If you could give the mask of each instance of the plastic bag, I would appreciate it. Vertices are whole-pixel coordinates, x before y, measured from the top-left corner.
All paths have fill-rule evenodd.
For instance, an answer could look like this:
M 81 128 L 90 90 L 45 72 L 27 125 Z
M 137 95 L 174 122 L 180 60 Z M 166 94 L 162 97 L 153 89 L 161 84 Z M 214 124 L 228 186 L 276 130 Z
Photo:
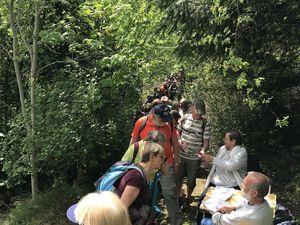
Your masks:
M 283 206 L 279 204 L 276 204 L 276 208 L 274 220 L 274 225 L 296 225 L 296 222 L 294 221 L 294 217 L 290 211 L 290 210 Z

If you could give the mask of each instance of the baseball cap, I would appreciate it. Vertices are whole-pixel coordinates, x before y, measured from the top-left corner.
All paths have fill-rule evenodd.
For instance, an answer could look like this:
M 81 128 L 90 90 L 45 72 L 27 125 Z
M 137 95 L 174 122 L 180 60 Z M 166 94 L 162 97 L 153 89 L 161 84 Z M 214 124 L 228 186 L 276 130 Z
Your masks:
M 195 109 L 199 115 L 200 114 L 205 115 L 206 111 L 205 108 L 205 104 L 203 100 L 199 99 L 195 100 L 193 104 Z
M 162 102 L 167 102 L 169 100 L 167 96 L 162 96 L 161 99 Z
M 68 219 L 72 222 L 76 224 L 78 224 L 77 220 L 76 219 L 75 214 L 74 212 L 78 204 L 77 202 L 77 204 L 73 204 L 73 205 L 69 207 L 66 214 Z
M 169 106 L 163 104 L 159 104 L 154 107 L 152 113 L 153 111 L 153 114 L 157 115 L 165 122 L 171 122 L 173 118 L 170 112 L 171 110 Z

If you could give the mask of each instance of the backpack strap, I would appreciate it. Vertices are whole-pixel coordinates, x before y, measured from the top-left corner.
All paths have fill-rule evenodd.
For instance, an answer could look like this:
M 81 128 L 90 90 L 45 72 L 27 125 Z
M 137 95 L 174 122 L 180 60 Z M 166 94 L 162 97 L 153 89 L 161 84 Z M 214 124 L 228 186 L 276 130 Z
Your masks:
M 138 131 L 139 136 L 138 137 L 140 141 L 140 134 L 146 125 L 146 124 L 148 120 L 148 115 L 147 115 L 143 117 L 141 124 Z
M 131 164 L 134 163 L 135 160 L 139 150 L 139 142 L 134 142 L 134 148 L 133 157 L 131 161 Z
M 147 181 L 146 174 L 143 168 L 137 164 L 133 164 L 128 166 L 127 167 L 127 171 L 123 174 L 122 175 L 118 180 L 117 182 L 120 182 L 124 175 L 128 172 L 133 169 L 139 171 L 144 179 L 144 180 L 147 184 Z
M 203 130 L 202 135 L 202 141 L 204 142 L 204 136 L 205 128 L 207 123 L 207 119 L 205 118 L 202 119 L 203 122 L 202 127 L 202 132 Z M 204 144 L 205 143 L 203 143 L 203 144 Z
M 190 114 L 185 114 L 180 122 L 182 126 L 183 124 L 184 126 L 184 124 L 186 121 L 189 115 Z
M 114 186 L 116 188 L 119 186 L 121 181 L 126 174 L 131 170 L 135 170 L 139 171 L 139 172 L 146 181 L 147 181 L 146 176 L 144 172 L 142 167 L 139 166 L 134 164 L 129 164 L 131 165 L 120 165 L 112 168 L 111 166 L 110 170 L 104 175 L 104 178 L 115 180 L 110 185 Z M 113 175 L 113 173 L 119 171 L 116 175 L 113 176 L 109 176 L 110 172 Z M 101 179 L 103 178 L 100 178 L 99 186 L 100 184 L 101 186 Z M 100 190 L 100 185 L 99 188 L 96 188 Z M 112 188 L 113 192 L 115 191 Z
M 135 165 L 134 165 L 132 169 L 136 169 L 136 170 L 140 171 L 140 172 L 142 175 L 144 179 L 144 180 L 148 186 L 147 180 L 147 176 L 145 172 L 143 167 L 137 164 Z

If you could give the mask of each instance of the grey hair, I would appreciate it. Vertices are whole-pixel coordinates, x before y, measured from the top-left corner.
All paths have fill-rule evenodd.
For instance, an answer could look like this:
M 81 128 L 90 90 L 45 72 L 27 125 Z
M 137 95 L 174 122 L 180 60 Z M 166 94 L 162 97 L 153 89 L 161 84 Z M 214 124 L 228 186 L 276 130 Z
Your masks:
M 163 135 L 164 134 L 156 130 L 152 130 L 154 131 L 149 132 L 146 139 L 144 140 L 149 141 L 151 141 L 157 143 L 161 145 L 163 145 L 165 141 L 165 136 Z
M 250 175 L 254 176 L 256 181 L 251 185 L 250 184 L 250 189 L 255 190 L 258 192 L 258 197 L 263 198 L 267 195 L 268 195 L 270 188 L 270 181 L 268 177 L 261 173 L 257 172 L 248 172 L 248 175 Z

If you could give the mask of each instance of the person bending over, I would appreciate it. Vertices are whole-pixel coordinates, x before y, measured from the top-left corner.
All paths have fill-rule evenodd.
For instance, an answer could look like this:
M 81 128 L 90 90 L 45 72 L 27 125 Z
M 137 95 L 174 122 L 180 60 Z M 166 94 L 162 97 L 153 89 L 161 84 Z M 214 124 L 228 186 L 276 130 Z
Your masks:
M 149 216 L 150 210 L 150 194 L 148 182 L 149 176 L 153 170 L 160 169 L 163 163 L 164 159 L 164 151 L 161 145 L 153 142 L 148 141 L 145 145 L 141 155 L 141 163 L 136 164 L 141 170 L 141 171 L 134 169 L 129 170 L 121 179 L 117 187 L 116 192 L 122 201 L 129 210 L 129 212 L 132 224 L 145 224 Z

